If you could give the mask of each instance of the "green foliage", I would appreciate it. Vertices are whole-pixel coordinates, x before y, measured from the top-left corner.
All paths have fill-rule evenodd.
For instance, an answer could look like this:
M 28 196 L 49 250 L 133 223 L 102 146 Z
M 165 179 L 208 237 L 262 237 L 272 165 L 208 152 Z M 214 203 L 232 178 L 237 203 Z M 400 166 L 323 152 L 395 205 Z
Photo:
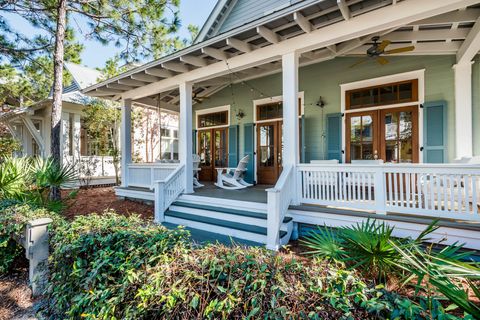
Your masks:
M 19 199 L 26 193 L 28 176 L 29 174 L 29 161 L 25 158 L 7 158 L 2 162 L 0 162 L 0 200 L 7 199 Z
M 5 157 L 9 156 L 13 156 L 14 152 L 20 151 L 21 149 L 21 145 L 19 141 L 11 137 L 0 137 L 0 161 L 2 161 Z
M 335 232 L 327 227 L 323 228 L 319 228 L 318 232 L 311 232 L 307 238 L 300 241 L 312 250 L 308 253 L 319 257 L 332 259 L 338 262 L 346 263 L 349 267 L 363 271 L 367 275 L 375 277 L 379 279 L 384 279 L 391 272 L 398 270 L 397 265 L 402 256 L 394 248 L 391 243 L 393 229 L 384 223 L 379 223 L 374 220 L 367 220 L 367 221 L 351 226 L 339 228 Z
M 58 212 L 64 207 L 62 201 L 54 201 L 49 199 L 49 195 L 53 187 L 59 188 L 71 186 L 77 179 L 77 174 L 73 165 L 66 164 L 61 167 L 51 159 L 47 159 L 37 158 L 33 159 L 27 158 L 6 158 L 0 165 L 0 200 L 15 200 L 46 208 Z
M 0 223 L 0 275 L 8 273 L 15 259 L 25 252 L 14 238 L 19 238 L 28 222 L 40 218 L 51 218 L 53 221 L 53 226 L 55 227 L 64 222 L 63 219 L 56 214 L 45 209 L 35 209 L 27 205 L 13 205 L 13 203 L 9 203 L 2 202 L 1 206 Z

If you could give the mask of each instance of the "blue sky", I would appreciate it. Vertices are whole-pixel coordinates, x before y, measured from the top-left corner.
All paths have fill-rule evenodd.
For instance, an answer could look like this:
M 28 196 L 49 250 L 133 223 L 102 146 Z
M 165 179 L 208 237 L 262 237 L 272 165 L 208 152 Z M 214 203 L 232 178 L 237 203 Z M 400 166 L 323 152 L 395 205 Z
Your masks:
M 180 16 L 182 24 L 179 34 L 182 37 L 188 37 L 187 25 L 194 24 L 201 27 L 216 3 L 216 0 L 181 0 L 180 9 Z M 77 38 L 85 45 L 85 49 L 82 54 L 82 64 L 91 68 L 102 67 L 106 60 L 114 56 L 122 48 L 117 48 L 112 45 L 104 46 L 98 42 L 84 39 L 81 34 L 77 31 Z M 35 29 L 24 21 L 12 15 L 13 16 L 6 16 L 11 25 L 16 29 L 26 34 L 32 34 L 37 33 Z

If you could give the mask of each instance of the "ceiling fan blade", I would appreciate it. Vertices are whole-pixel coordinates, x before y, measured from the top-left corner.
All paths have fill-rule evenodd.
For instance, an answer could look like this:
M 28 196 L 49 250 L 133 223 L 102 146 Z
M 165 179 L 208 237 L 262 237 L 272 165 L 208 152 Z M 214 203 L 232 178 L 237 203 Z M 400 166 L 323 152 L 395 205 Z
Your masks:
M 358 61 L 349 67 L 349 68 L 353 68 L 369 60 L 369 58 L 365 58 L 358 60 Z
M 383 53 L 387 54 L 392 54 L 408 52 L 413 51 L 415 48 L 415 46 L 408 46 L 406 47 L 398 48 L 396 49 L 388 50 Z
M 378 63 L 382 65 L 385 65 L 389 63 L 389 62 L 386 58 L 382 57 L 378 57 L 377 60 Z
M 378 52 L 383 52 L 386 47 L 391 44 L 391 41 L 387 40 L 383 40 L 379 45 L 377 49 Z

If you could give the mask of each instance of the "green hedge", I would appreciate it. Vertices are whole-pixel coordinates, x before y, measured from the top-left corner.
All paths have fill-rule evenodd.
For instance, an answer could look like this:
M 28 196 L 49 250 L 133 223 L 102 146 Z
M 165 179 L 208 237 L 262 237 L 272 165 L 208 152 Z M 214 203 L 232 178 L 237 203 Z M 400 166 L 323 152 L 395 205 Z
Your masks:
M 22 235 L 23 230 L 29 221 L 41 218 L 51 218 L 53 221 L 52 227 L 55 227 L 66 222 L 57 214 L 41 208 L 33 208 L 27 205 L 16 205 L 16 201 L 0 201 L 0 275 L 8 273 L 11 269 L 13 263 L 20 255 L 24 254 L 24 249 L 13 239 Z

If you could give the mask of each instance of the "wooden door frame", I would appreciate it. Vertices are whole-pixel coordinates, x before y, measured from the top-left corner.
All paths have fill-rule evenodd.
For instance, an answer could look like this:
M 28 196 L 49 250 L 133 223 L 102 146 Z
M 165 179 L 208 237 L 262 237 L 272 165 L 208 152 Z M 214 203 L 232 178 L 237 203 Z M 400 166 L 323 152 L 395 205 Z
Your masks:
M 345 114 L 345 133 L 344 131 L 345 139 L 345 163 L 351 163 L 351 158 L 350 160 L 351 152 L 350 148 L 351 138 L 350 134 L 351 130 L 351 123 L 350 119 L 355 116 L 361 116 L 372 115 L 372 130 L 373 148 L 374 152 L 379 149 L 379 139 L 378 135 L 379 135 L 378 131 L 380 131 L 376 128 L 378 125 L 378 110 L 371 110 L 369 111 L 364 111 L 352 112 Z
M 420 120 L 419 115 L 419 106 L 415 105 L 410 106 L 386 108 L 382 108 L 375 110 L 352 112 L 345 114 L 345 129 L 344 133 L 345 137 L 345 163 L 351 163 L 351 154 L 350 145 L 351 139 L 350 135 L 351 127 L 351 123 L 350 119 L 353 117 L 358 116 L 372 115 L 373 123 L 372 129 L 373 131 L 372 138 L 373 136 L 373 149 L 378 151 L 378 159 L 386 159 L 385 129 L 384 116 L 387 112 L 412 111 L 412 122 L 413 126 L 412 130 L 413 142 L 412 140 L 413 160 L 414 163 L 419 163 L 420 159 L 420 152 L 419 148 L 420 144 L 419 125 Z
M 227 126 L 217 126 L 215 127 L 210 127 L 199 129 L 197 131 L 197 152 L 200 152 L 201 148 L 200 149 L 201 143 L 200 135 L 202 131 L 209 131 L 211 136 L 210 140 L 211 162 L 212 177 L 212 181 L 216 181 L 216 176 L 215 155 L 215 132 L 220 130 L 225 131 L 225 141 L 226 141 L 225 145 L 226 159 L 226 165 L 221 167 L 229 167 L 228 158 L 228 149 L 229 145 L 228 128 Z M 200 163 L 200 169 L 202 167 Z
M 379 123 L 380 127 L 379 134 L 380 156 L 381 159 L 386 159 L 386 154 L 385 131 L 384 115 L 389 112 L 410 111 L 412 112 L 412 159 L 413 163 L 419 163 L 419 142 L 419 107 L 417 106 L 409 106 L 405 107 L 397 107 L 386 109 L 382 109 L 378 111 L 379 117 Z
M 274 138 L 275 140 L 273 145 L 274 147 L 274 174 L 276 174 L 277 178 L 280 176 L 282 168 L 279 164 L 279 158 L 278 156 L 281 150 L 281 136 L 282 132 L 281 127 L 282 129 L 283 120 L 276 119 L 271 121 L 263 121 L 256 124 L 255 132 L 256 138 L 255 153 L 259 156 L 260 140 L 260 135 L 258 131 L 261 126 L 267 126 L 274 125 Z M 256 165 L 255 166 L 257 178 L 257 182 L 260 183 L 259 181 L 258 174 L 260 170 L 260 161 L 256 161 Z

